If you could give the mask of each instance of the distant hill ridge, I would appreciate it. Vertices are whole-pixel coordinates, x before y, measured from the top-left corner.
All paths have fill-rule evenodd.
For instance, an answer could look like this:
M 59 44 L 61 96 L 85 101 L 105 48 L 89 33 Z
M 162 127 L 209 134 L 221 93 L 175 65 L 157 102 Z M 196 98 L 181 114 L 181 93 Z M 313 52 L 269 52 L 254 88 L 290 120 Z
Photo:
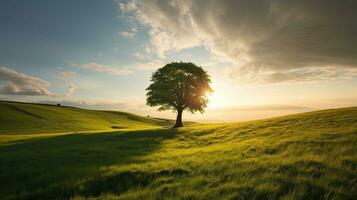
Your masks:
M 166 123 L 167 126 L 167 121 L 153 118 L 145 117 L 129 113 L 116 111 L 112 111 L 90 110 L 66 106 L 60 106 L 47 104 L 25 103 L 6 101 L 0 101 L 0 134 L 25 133 L 37 133 L 85 131 L 102 131 L 116 129 L 127 129 L 154 128 Z

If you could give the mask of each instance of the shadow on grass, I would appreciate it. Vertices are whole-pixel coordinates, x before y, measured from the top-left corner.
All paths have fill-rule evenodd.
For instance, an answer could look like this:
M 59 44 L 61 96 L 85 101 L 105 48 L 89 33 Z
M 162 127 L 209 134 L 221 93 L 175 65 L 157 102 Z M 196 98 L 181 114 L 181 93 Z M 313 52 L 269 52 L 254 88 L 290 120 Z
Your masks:
M 100 168 L 113 165 L 122 165 L 135 162 L 142 156 L 149 154 L 156 149 L 160 148 L 161 142 L 167 139 L 172 139 L 177 135 L 177 130 L 173 129 L 161 129 L 155 130 L 107 133 L 75 134 L 36 139 L 26 140 L 10 145 L 0 146 L 0 196 L 3 198 L 21 198 L 50 199 L 58 197 L 64 198 L 68 198 L 72 196 L 76 193 L 76 185 L 80 185 L 80 182 L 92 177 L 100 174 Z M 84 193 L 95 195 L 101 190 L 106 190 L 113 189 L 109 182 L 113 181 L 124 181 L 126 186 L 120 189 L 120 191 L 130 187 L 130 181 L 136 182 L 132 177 L 138 176 L 131 174 L 120 174 L 112 180 L 101 180 L 95 181 L 99 184 L 90 183 Z M 147 182 L 156 174 L 142 176 Z M 100 186 L 108 181 L 110 185 L 104 186 Z M 145 181 L 139 180 L 141 182 L 145 183 Z
M 105 193 L 120 194 L 131 189 L 135 188 L 139 188 L 147 186 L 151 183 L 158 178 L 169 177 L 177 177 L 186 175 L 190 172 L 182 169 L 173 169 L 171 170 L 163 170 L 154 172 L 140 171 L 125 171 L 109 176 L 102 176 L 96 177 L 86 184 L 83 191 L 81 191 L 82 195 L 86 197 L 95 197 Z

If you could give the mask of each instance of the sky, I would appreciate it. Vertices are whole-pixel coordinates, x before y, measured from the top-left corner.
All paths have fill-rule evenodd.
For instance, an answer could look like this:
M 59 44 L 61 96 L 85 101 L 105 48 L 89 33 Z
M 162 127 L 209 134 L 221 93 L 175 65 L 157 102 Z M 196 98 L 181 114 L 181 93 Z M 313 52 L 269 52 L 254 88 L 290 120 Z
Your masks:
M 357 2 L 353 0 L 289 0 L 194 0 L 63 0 L 59 1 L 39 0 L 24 1 L 20 0 L 1 0 L 0 5 L 0 100 L 49 103 L 94 109 L 119 110 L 157 117 L 175 118 L 175 112 L 159 112 L 145 104 L 146 89 L 150 83 L 150 76 L 157 69 L 171 62 L 192 62 L 204 68 L 211 75 L 213 92 L 209 98 L 210 102 L 204 114 L 184 114 L 184 120 L 208 122 L 226 122 L 256 119 L 322 109 L 352 106 L 357 106 Z

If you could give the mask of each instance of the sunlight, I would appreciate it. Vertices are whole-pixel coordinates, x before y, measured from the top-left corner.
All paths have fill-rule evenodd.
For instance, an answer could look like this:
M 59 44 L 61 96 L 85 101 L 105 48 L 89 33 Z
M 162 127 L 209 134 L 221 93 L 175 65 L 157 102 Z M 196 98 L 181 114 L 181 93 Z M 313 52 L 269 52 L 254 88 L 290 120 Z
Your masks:
M 223 97 L 216 94 L 218 93 L 211 92 L 207 92 L 205 96 L 208 98 L 208 103 L 207 107 L 210 108 L 217 108 L 226 106 L 226 102 Z
M 205 97 L 209 98 L 211 96 L 212 92 L 208 91 L 207 90 L 204 94 Z

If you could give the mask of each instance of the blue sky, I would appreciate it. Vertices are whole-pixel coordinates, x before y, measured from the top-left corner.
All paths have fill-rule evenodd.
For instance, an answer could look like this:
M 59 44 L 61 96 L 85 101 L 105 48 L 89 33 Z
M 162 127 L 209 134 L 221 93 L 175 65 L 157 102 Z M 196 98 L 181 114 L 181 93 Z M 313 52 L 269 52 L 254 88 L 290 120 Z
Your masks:
M 317 9 L 308 2 L 302 1 L 293 9 L 282 1 L 272 0 L 265 3 L 241 1 L 166 1 L 63 0 L 59 1 L 37 0 L 28 1 L 12 0 L 3 0 L 0 4 L 0 89 L 0 99 L 9 100 L 39 102 L 61 102 L 65 104 L 96 109 L 114 109 L 166 117 L 173 117 L 170 112 L 159 113 L 145 105 L 145 89 L 149 84 L 150 76 L 153 71 L 166 63 L 174 61 L 191 61 L 203 67 L 212 75 L 214 92 L 211 98 L 211 102 L 205 115 L 188 115 L 187 119 L 210 121 L 233 121 L 259 118 L 317 109 L 355 105 L 357 82 L 357 66 L 355 34 L 357 31 L 353 23 L 355 15 L 348 5 L 339 4 L 340 9 L 344 11 L 349 18 L 335 17 L 335 5 L 329 2 Z M 350 31 L 340 31 L 341 20 Z M 237 12 L 248 8 L 251 12 Z M 329 26 L 318 27 L 324 23 Z
M 138 33 L 139 37 L 132 39 L 125 38 L 120 36 L 120 32 L 128 30 L 131 24 L 119 17 L 118 9 L 114 1 L 60 1 L 56 2 L 52 1 L 37 1 L 2 1 L 0 22 L 2 29 L 0 40 L 0 58 L 2 66 L 8 66 L 17 71 L 47 80 L 51 80 L 54 92 L 64 92 L 66 85 L 71 81 L 87 81 L 93 79 L 105 85 L 112 84 L 121 85 L 127 80 L 99 73 L 74 69 L 71 65 L 75 63 L 87 63 L 94 62 L 109 65 L 117 65 L 126 66 L 134 61 L 133 53 L 147 43 L 147 35 L 143 32 Z M 56 72 L 65 70 L 72 71 L 78 75 L 75 80 L 67 80 L 59 79 Z M 127 83 L 124 88 L 131 87 Z M 133 76 L 140 82 L 140 78 Z M 104 81 L 109 79 L 111 83 Z

